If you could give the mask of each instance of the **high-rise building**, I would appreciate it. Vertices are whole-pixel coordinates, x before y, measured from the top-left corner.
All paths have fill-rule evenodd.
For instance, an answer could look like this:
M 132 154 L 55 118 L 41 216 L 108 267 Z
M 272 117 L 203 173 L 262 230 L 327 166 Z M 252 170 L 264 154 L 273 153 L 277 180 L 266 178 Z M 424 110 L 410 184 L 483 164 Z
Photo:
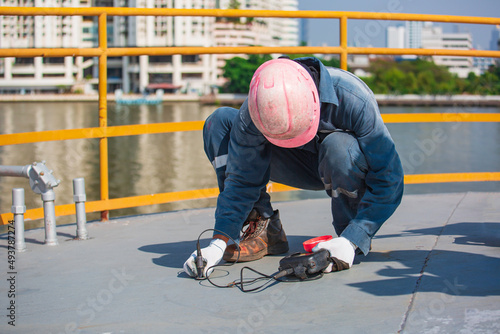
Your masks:
M 298 46 L 300 42 L 299 39 L 299 19 L 291 18 L 279 18 L 280 26 L 280 46 Z M 281 6 L 279 9 L 289 11 L 298 11 L 298 0 L 282 0 L 278 2 Z
M 263 18 L 235 20 L 217 20 L 213 17 L 185 17 L 139 16 L 123 17 L 109 15 L 107 24 L 108 42 L 109 47 L 155 47 L 178 46 L 208 47 L 221 46 L 294 46 L 298 45 L 298 20 L 282 18 Z M 125 92 L 142 92 L 150 87 L 160 88 L 202 94 L 208 93 L 218 84 L 217 77 L 219 69 L 224 62 L 224 56 L 210 55 L 157 55 L 153 56 L 108 57 L 108 92 L 121 89 Z M 93 17 L 70 16 L 66 17 L 46 16 L 26 17 L 7 17 L 0 17 L 0 47 L 44 47 L 48 48 L 71 47 L 97 47 L 97 19 Z M 39 58 L 9 58 L 0 60 L 0 90 L 53 90 L 63 86 L 70 87 L 90 77 L 95 79 L 86 81 L 95 83 L 98 76 L 98 58 L 69 57 L 63 58 Z M 43 7 L 56 6 L 83 7 L 188 8 L 228 8 L 238 6 L 243 9 L 298 10 L 298 0 L 100 0 L 1 0 L 11 6 L 32 6 Z
M 470 33 L 444 33 L 441 26 L 435 26 L 430 22 L 426 22 L 422 29 L 422 38 L 421 42 L 422 48 L 439 49 L 447 49 L 468 50 L 472 49 L 472 37 Z M 444 66 L 448 68 L 450 72 L 457 74 L 460 78 L 465 78 L 470 72 L 474 72 L 474 63 L 472 57 L 444 56 L 432 56 L 433 60 L 436 65 Z
M 491 34 L 490 47 L 489 49 L 492 50 L 500 50 L 500 25 L 498 25 L 494 27 Z
M 300 43 L 305 45 L 309 45 L 309 19 L 303 18 L 301 19 L 300 20 Z
M 405 47 L 408 48 L 421 48 L 422 46 L 422 31 L 423 23 L 419 21 L 407 21 L 405 25 Z
M 81 57 L 51 57 L 19 58 L 9 57 L 0 59 L 0 91 L 7 92 L 14 92 L 36 90 L 55 90 L 73 86 L 79 80 L 83 78 L 85 70 L 92 66 L 92 61 Z M 0 16 L 0 47 L 5 48 L 75 48 L 80 47 L 82 39 L 82 17 L 78 16 Z M 9 0 L 1 2 L 3 6 L 46 7 L 76 7 L 89 6 L 89 0 Z
M 126 92 L 143 92 L 149 88 L 161 88 L 167 91 L 173 91 L 179 88 L 184 92 L 203 93 L 209 92 L 211 86 L 215 84 L 215 57 L 211 55 L 195 55 L 191 56 L 171 55 L 161 55 L 149 56 L 144 55 L 108 58 L 108 91 L 120 89 Z M 109 46 L 116 47 L 154 47 L 177 46 L 213 46 L 213 26 L 216 19 L 207 17 L 175 17 L 153 16 L 133 16 L 129 17 L 109 16 L 108 23 Z M 93 6 L 114 7 L 159 8 L 215 8 L 215 0 L 95 0 Z M 94 66 L 94 77 L 98 74 L 98 67 Z
M 405 33 L 406 31 L 404 26 L 389 26 L 387 29 L 387 41 L 386 46 L 389 48 L 405 48 Z
M 235 19 L 218 19 L 215 24 L 215 45 L 220 46 L 299 46 L 299 22 L 297 19 L 285 18 L 256 18 L 254 19 L 239 18 Z M 217 4 L 219 9 L 235 9 L 236 3 L 240 3 L 239 9 L 264 10 L 298 10 L 298 0 L 242 0 L 238 1 L 230 0 L 220 0 Z M 217 85 L 220 86 L 224 85 L 226 81 L 222 76 L 222 69 L 226 60 L 235 56 L 231 54 L 217 55 L 218 76 Z

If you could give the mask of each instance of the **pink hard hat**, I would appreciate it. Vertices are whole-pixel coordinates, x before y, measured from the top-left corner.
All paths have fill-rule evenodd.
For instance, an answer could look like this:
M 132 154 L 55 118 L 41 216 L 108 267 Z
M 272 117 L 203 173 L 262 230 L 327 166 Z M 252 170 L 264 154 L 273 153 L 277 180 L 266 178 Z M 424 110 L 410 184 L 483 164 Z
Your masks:
M 250 115 L 257 129 L 274 145 L 286 148 L 300 147 L 313 139 L 317 132 L 320 118 L 320 105 L 317 88 L 310 74 L 298 63 L 288 59 L 274 59 L 266 62 L 259 67 L 254 74 L 250 86 L 248 102 Z

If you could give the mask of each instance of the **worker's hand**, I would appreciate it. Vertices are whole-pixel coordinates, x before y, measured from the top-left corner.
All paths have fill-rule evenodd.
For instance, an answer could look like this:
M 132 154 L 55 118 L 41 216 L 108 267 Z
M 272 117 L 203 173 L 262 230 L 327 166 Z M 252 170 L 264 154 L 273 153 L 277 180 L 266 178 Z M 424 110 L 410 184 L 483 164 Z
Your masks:
M 208 277 L 214 269 L 209 267 L 211 267 L 219 263 L 222 258 L 227 245 L 226 246 L 226 242 L 220 239 L 213 239 L 207 247 L 201 249 L 202 256 L 206 263 L 203 272 L 203 277 Z M 197 251 L 195 250 L 184 264 L 183 269 L 189 276 L 193 277 L 197 277 L 197 270 L 196 263 Z
M 326 273 L 339 270 L 348 269 L 352 266 L 355 254 L 355 247 L 350 241 L 343 237 L 339 237 L 330 240 L 318 243 L 312 250 L 314 252 L 318 251 L 321 249 L 325 249 L 329 251 L 331 257 L 341 261 L 341 262 L 335 261 L 328 266 L 324 271 Z

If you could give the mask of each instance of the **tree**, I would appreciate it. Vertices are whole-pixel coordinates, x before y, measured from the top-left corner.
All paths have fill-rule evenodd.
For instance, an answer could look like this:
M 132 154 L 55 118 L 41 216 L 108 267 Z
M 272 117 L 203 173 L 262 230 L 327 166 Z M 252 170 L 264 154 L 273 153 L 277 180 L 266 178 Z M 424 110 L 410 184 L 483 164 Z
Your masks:
M 270 55 L 250 55 L 248 59 L 245 59 L 241 57 L 236 57 L 226 60 L 226 64 L 223 68 L 224 73 L 223 76 L 229 80 L 220 90 L 227 93 L 247 93 L 249 88 L 249 84 L 254 73 L 257 68 L 266 61 L 273 59 Z M 328 61 L 320 59 L 326 66 L 340 67 L 340 61 L 334 58 Z M 296 54 L 289 56 L 292 59 L 303 57 L 311 57 L 314 55 L 306 54 Z
M 248 59 L 245 59 L 240 57 L 236 57 L 226 60 L 226 64 L 223 68 L 224 73 L 223 76 L 229 80 L 222 88 L 222 91 L 228 93 L 241 93 L 245 94 L 248 93 L 249 86 L 252 76 L 257 68 L 266 61 L 271 59 L 271 55 L 250 55 Z
M 418 88 L 421 93 L 429 94 L 433 94 L 435 91 L 436 85 L 436 81 L 434 77 L 433 72 L 430 70 L 425 70 L 418 73 L 417 78 L 417 82 Z
M 399 62 L 383 60 L 377 60 L 371 63 L 369 70 L 373 77 L 363 79 L 375 93 L 396 94 L 449 94 L 464 93 L 466 86 L 466 82 L 448 71 L 448 69 L 442 66 L 438 66 L 431 61 L 423 59 L 418 59 L 414 61 L 405 61 Z
M 402 90 L 404 79 L 405 79 L 405 75 L 402 71 L 397 68 L 394 67 L 385 72 L 380 76 L 383 81 L 387 87 L 387 88 L 391 93 L 400 94 L 402 93 L 401 88 Z

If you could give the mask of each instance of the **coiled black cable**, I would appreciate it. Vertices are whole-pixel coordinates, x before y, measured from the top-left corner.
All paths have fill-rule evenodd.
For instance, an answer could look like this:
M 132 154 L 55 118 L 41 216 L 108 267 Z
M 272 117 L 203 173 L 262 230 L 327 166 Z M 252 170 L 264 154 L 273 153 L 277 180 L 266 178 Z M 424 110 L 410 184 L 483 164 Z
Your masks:
M 235 280 L 225 285 L 220 285 L 215 283 L 210 279 L 209 275 L 204 278 L 200 278 L 200 280 L 207 280 L 209 283 L 218 288 L 230 288 L 237 287 L 244 293 L 256 291 L 262 289 L 271 282 L 275 281 L 284 282 L 293 282 L 313 280 L 319 279 L 323 276 L 323 272 L 305 279 L 294 279 L 282 280 L 283 277 L 294 274 L 294 269 L 290 268 L 279 271 L 272 275 L 268 275 L 260 272 L 250 267 L 246 266 L 240 269 L 240 280 Z M 198 259 L 201 255 L 200 239 L 203 234 L 209 231 L 213 231 L 221 234 L 227 237 L 237 246 L 238 254 L 236 261 L 232 262 L 232 263 L 216 264 L 207 268 L 207 272 L 213 268 L 227 266 L 231 266 L 237 263 L 240 257 L 241 250 L 238 243 L 236 243 L 234 239 L 226 233 L 216 229 L 210 228 L 201 232 L 197 240 L 197 263 L 199 263 Z M 243 276 L 244 270 L 249 270 L 261 276 L 250 280 L 245 280 Z M 260 285 L 250 289 L 244 287 L 250 285 L 251 285 L 263 279 L 267 279 L 267 281 Z

